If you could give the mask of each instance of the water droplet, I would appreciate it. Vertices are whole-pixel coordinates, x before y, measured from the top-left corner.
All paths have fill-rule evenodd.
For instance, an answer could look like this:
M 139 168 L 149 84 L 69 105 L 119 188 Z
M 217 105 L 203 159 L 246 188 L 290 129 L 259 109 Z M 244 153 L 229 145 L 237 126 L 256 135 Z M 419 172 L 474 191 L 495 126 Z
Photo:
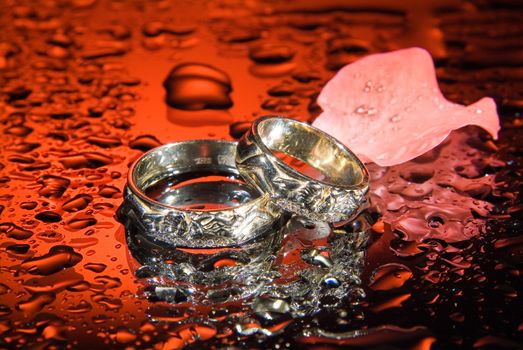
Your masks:
M 183 110 L 224 109 L 230 108 L 233 104 L 229 95 L 232 90 L 231 81 L 227 73 L 212 66 L 198 63 L 183 63 L 173 68 L 164 82 L 164 86 L 166 90 L 166 103 L 171 107 Z
M 12 238 L 18 240 L 23 240 L 29 238 L 34 234 L 32 231 L 28 230 L 25 229 L 12 223 L 1 223 L 0 226 L 0 233 L 4 233 L 8 236 L 6 237 Z
M 2 304 L 0 304 L 0 317 L 4 317 L 10 315 L 12 312 L 11 308 L 9 306 Z
M 13 135 L 15 136 L 24 137 L 30 134 L 33 130 L 33 129 L 27 126 L 23 125 L 17 125 L 4 129 L 4 133 L 7 134 Z
M 89 143 L 104 148 L 110 148 L 120 146 L 122 143 L 119 137 L 108 137 L 94 136 L 90 136 L 85 140 Z
M 77 212 L 82 210 L 86 208 L 93 199 L 94 198 L 90 195 L 86 194 L 80 194 L 66 201 L 62 206 L 62 210 L 69 212 Z
M 31 314 L 37 313 L 41 310 L 47 305 L 53 302 L 56 298 L 55 293 L 39 292 L 33 294 L 28 300 L 21 301 L 17 304 L 17 308 L 22 311 Z
M 128 328 L 124 327 L 119 327 L 115 333 L 110 336 L 111 338 L 119 343 L 125 344 L 134 341 L 137 337 L 134 331 Z
M 249 51 L 249 58 L 257 63 L 264 64 L 268 64 L 283 63 L 289 61 L 294 57 L 295 53 L 296 52 L 289 47 L 284 45 L 265 44 L 252 47 Z
M 120 287 L 122 284 L 121 280 L 117 277 L 112 277 L 105 275 L 103 276 L 97 276 L 93 279 L 98 283 L 104 284 L 103 285 L 105 290 L 106 289 L 112 289 Z
M 273 320 L 286 314 L 290 311 L 290 307 L 286 301 L 281 299 L 271 298 L 257 298 L 253 304 L 253 309 L 255 313 L 264 318 L 269 320 Z
M 15 254 L 24 254 L 28 252 L 30 247 L 28 244 L 11 244 L 6 247 L 6 251 L 7 250 Z
M 357 107 L 356 108 L 353 112 L 354 113 L 360 115 L 366 115 L 371 116 L 376 114 L 377 112 L 377 110 L 373 107 L 365 105 L 361 105 Z
M 280 84 L 272 87 L 267 91 L 270 96 L 279 97 L 285 97 L 293 95 L 295 91 L 295 88 L 290 84 Z
M 305 84 L 312 82 L 321 80 L 321 76 L 317 73 L 309 71 L 296 71 L 292 73 L 292 78 L 296 81 Z
M 97 194 L 105 198 L 120 198 L 121 196 L 121 191 L 117 188 L 113 186 L 108 185 L 104 185 Z
M 129 147 L 133 149 L 137 149 L 142 151 L 144 152 L 157 147 L 161 145 L 162 143 L 155 137 L 151 135 L 142 135 L 137 137 L 129 142 Z
M 331 288 L 335 288 L 339 287 L 341 283 L 340 282 L 336 277 L 330 276 L 326 276 L 322 281 L 322 283 Z
M 84 152 L 76 154 L 62 157 L 61 156 L 60 161 L 64 167 L 70 169 L 92 168 L 96 168 L 108 165 L 113 162 L 113 158 L 109 156 L 96 152 Z
M 401 121 L 401 119 L 402 119 L 400 115 L 396 114 L 392 116 L 389 120 L 394 123 Z
M 9 293 L 11 289 L 6 285 L 2 283 L 0 283 L 0 295 L 3 295 Z
M 31 274 L 45 275 L 49 275 L 64 269 L 75 265 L 82 260 L 82 255 L 74 251 L 74 249 L 68 246 L 62 245 L 58 245 L 51 248 L 48 253 L 41 256 L 27 259 L 22 262 L 20 266 L 21 268 Z
M 36 219 L 46 223 L 53 223 L 60 222 L 62 219 L 61 215 L 55 212 L 51 211 L 43 211 L 35 215 Z
M 154 37 L 164 33 L 168 34 L 177 35 L 187 35 L 192 33 L 197 29 L 193 25 L 185 24 L 178 24 L 166 23 L 158 21 L 153 21 L 147 23 L 143 25 L 142 29 L 142 33 L 146 36 Z
M 305 249 L 301 251 L 301 256 L 304 261 L 310 264 L 323 267 L 328 268 L 332 267 L 333 263 L 329 256 L 327 251 L 322 251 L 315 248 L 310 249 Z
M 95 263 L 91 262 L 84 265 L 85 270 L 86 269 L 97 273 L 99 273 L 103 272 L 107 267 L 107 265 L 102 263 Z
M 370 282 L 369 287 L 373 290 L 379 291 L 380 290 L 389 290 L 397 288 L 403 286 L 406 281 L 410 279 L 413 275 L 409 268 L 404 265 L 391 263 L 383 265 L 376 269 L 373 274 Z
M 97 221 L 94 217 L 83 215 L 78 215 L 68 221 L 67 222 L 67 226 L 71 229 L 75 230 L 79 230 L 84 229 L 97 223 Z
M 251 124 L 251 122 L 238 122 L 230 124 L 229 131 L 229 135 L 234 138 L 238 139 L 250 128 Z
M 257 40 L 261 38 L 261 33 L 259 29 L 253 28 L 232 28 L 219 36 L 219 40 L 228 43 L 232 43 L 234 44 L 251 42 Z
M 86 313 L 92 310 L 92 305 L 88 302 L 86 300 L 82 300 L 78 303 L 70 306 L 66 309 L 67 312 L 75 314 Z

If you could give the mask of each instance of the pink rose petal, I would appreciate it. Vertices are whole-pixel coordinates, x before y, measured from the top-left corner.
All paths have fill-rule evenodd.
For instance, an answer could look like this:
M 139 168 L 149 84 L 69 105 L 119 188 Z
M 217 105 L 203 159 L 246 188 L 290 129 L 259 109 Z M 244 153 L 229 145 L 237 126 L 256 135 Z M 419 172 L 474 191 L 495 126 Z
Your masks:
M 470 124 L 482 127 L 496 138 L 500 127 L 495 102 L 490 98 L 483 98 L 470 106 L 463 106 L 446 100 L 439 89 L 431 56 L 426 50 L 419 48 L 409 48 L 387 53 L 370 55 L 341 69 L 325 86 L 318 98 L 318 103 L 325 111 L 314 121 L 313 125 L 338 138 L 366 162 L 372 161 L 382 166 L 390 166 L 408 161 L 430 150 L 442 142 L 451 131 Z

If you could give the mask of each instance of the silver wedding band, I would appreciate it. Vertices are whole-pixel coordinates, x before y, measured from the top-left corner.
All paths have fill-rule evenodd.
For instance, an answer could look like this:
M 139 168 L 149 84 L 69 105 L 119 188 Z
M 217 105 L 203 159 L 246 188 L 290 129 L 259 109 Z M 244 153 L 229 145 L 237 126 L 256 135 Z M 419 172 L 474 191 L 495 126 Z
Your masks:
M 366 205 L 366 194 L 369 188 L 369 178 L 368 171 L 362 163 L 348 148 L 331 136 L 308 124 L 279 116 L 267 116 L 256 120 L 237 145 L 236 164 L 240 173 L 245 180 L 262 192 L 270 195 L 271 200 L 284 210 L 314 220 L 336 223 L 349 220 L 355 216 Z M 316 179 L 304 174 L 287 164 L 277 156 L 277 152 L 286 155 L 305 163 L 320 173 L 321 178 Z
M 334 224 L 352 220 L 366 205 L 366 194 L 369 188 L 369 175 L 364 165 L 348 148 L 329 135 L 305 123 L 277 116 L 267 116 L 256 120 L 238 143 L 218 140 L 196 140 L 173 143 L 158 147 L 146 153 L 133 163 L 129 172 L 124 201 L 117 214 L 126 229 L 128 241 L 135 247 L 142 247 L 151 253 L 167 248 L 179 247 L 196 248 L 238 247 L 262 241 L 281 227 L 288 213 Z M 237 178 L 230 181 L 184 181 L 200 177 L 217 175 Z M 284 157 L 299 161 L 314 171 L 314 176 L 283 161 Z M 227 205 L 217 207 L 201 205 L 208 202 Z
M 136 233 L 148 241 L 167 246 L 195 248 L 239 246 L 252 241 L 269 230 L 276 229 L 283 213 L 270 199 L 268 195 L 246 184 L 242 181 L 202 183 L 195 183 L 191 186 L 179 187 L 174 186 L 159 198 L 150 196 L 147 191 L 156 185 L 204 175 L 239 176 L 235 163 L 236 142 L 213 140 L 194 140 L 163 145 L 148 152 L 134 162 L 129 171 L 124 203 L 118 212 L 118 217 L 123 223 L 128 233 Z M 209 196 L 219 196 L 218 201 L 222 203 L 228 202 L 232 206 L 216 209 L 208 209 L 196 203 L 210 200 Z

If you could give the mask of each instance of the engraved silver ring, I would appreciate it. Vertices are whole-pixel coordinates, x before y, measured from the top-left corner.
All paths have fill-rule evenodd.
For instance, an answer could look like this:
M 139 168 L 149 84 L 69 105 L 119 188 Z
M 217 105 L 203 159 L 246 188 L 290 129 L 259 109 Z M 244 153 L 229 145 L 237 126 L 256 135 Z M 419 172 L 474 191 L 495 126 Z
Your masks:
M 347 221 L 354 217 L 367 203 L 366 197 L 369 187 L 369 175 L 364 165 L 348 148 L 331 136 L 308 124 L 279 116 L 266 116 L 256 120 L 240 140 L 237 147 L 236 164 L 243 178 L 261 191 L 268 194 L 277 205 L 286 211 L 315 220 L 336 223 Z M 292 163 L 304 165 L 308 172 L 297 166 L 292 167 Z
M 131 238 L 135 245 L 154 245 L 195 248 L 238 246 L 262 237 L 266 232 L 276 229 L 281 222 L 282 212 L 270 199 L 268 195 L 244 182 L 239 176 L 235 163 L 236 142 L 213 140 L 193 140 L 164 145 L 147 152 L 134 162 L 129 172 L 124 201 L 117 214 L 119 219 L 124 225 L 129 239 Z

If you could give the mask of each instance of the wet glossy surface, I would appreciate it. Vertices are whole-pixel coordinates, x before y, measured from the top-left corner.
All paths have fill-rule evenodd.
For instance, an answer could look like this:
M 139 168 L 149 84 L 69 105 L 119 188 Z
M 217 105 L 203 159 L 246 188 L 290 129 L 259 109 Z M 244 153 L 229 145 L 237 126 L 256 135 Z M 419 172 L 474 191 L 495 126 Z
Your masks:
M 94 1 L 39 2 L 6 0 L 0 4 L 0 201 L 0 348 L 182 348 L 335 348 L 340 347 L 418 349 L 481 348 L 518 348 L 523 341 L 522 292 L 523 249 L 521 203 L 523 76 L 521 6 L 517 1 L 430 1 L 423 6 L 404 2 L 364 1 L 240 2 Z M 113 216 L 121 201 L 128 165 L 145 151 L 166 142 L 198 138 L 238 138 L 256 115 L 279 113 L 308 122 L 321 112 L 315 100 L 325 82 L 341 67 L 367 54 L 420 45 L 433 55 L 442 92 L 450 100 L 467 105 L 485 95 L 494 97 L 503 120 L 499 140 L 495 142 L 476 127 L 456 131 L 438 148 L 410 162 L 387 169 L 370 165 L 372 207 L 366 217 L 332 232 L 320 224 L 292 221 L 282 235 L 282 248 L 273 255 L 274 241 L 261 241 L 243 250 L 206 251 L 180 250 L 172 253 L 174 261 L 152 261 L 141 268 L 128 252 L 123 230 Z M 171 288 L 185 283 L 184 289 Z

